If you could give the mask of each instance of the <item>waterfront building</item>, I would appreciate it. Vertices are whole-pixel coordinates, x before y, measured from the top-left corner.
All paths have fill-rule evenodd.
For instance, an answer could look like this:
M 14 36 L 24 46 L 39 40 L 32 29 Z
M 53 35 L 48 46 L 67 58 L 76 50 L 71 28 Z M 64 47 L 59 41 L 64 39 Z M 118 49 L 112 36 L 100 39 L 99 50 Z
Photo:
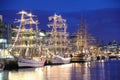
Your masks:
M 7 40 L 7 44 L 11 43 L 10 42 L 11 34 L 11 29 L 16 26 L 12 25 L 14 24 L 7 23 L 2 21 L 2 18 L 0 14 L 0 39 L 6 39 Z
M 116 54 L 120 53 L 120 44 L 118 43 L 114 40 L 113 41 L 108 43 L 107 45 L 103 47 L 104 52 L 108 54 L 112 54 L 110 53 Z
M 0 22 L 2 22 L 3 18 L 2 20 L 2 15 L 0 15 Z
M 3 18 L 1 14 L 0 16 L 0 58 L 4 58 L 8 57 L 8 53 L 7 49 L 9 45 L 11 42 L 11 37 L 12 33 L 11 35 L 11 29 L 16 26 L 14 26 L 14 25 L 3 21 Z
M 118 44 L 118 50 L 117 48 L 119 55 L 120 53 L 120 44 Z

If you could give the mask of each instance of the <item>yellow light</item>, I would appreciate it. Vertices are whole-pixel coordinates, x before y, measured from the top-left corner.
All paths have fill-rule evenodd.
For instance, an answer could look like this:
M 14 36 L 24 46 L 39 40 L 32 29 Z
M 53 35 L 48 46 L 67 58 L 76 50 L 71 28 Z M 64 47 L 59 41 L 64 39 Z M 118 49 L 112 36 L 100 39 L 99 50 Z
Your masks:
M 30 39 L 33 39 L 33 36 L 30 36 Z

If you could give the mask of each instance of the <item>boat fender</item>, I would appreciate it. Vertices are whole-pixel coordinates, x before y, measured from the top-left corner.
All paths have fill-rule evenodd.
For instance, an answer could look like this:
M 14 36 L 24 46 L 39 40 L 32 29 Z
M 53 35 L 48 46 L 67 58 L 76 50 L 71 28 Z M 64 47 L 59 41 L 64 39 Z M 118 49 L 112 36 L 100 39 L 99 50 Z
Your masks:
M 0 69 L 4 69 L 4 64 L 2 63 L 0 63 Z

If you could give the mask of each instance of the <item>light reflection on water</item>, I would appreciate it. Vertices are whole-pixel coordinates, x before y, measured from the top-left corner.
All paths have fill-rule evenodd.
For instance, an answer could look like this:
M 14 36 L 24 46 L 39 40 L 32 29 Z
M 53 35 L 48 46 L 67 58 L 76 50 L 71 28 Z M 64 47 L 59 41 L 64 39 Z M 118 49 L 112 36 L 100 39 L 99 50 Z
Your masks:
M 37 70 L 30 68 L 32 69 L 20 69 L 19 71 L 15 72 L 9 72 L 9 80 L 39 80 L 37 79 L 41 80 L 45 80 L 43 78 L 43 73 L 42 68 L 37 71 Z
M 4 71 L 0 72 L 0 80 L 119 80 L 120 78 L 120 61 L 108 61 L 104 62 L 97 62 L 81 63 L 73 63 L 61 65 L 57 65 L 47 66 L 40 68 L 32 68 L 24 69 L 20 69 L 17 71 Z

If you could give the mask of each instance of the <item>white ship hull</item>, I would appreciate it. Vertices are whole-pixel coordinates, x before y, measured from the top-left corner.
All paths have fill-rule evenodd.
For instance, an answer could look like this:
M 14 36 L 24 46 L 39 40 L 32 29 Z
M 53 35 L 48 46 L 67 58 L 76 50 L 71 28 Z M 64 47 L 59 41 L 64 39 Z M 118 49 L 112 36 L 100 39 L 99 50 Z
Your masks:
M 46 59 L 44 58 L 40 59 L 42 60 L 37 61 L 29 59 L 25 59 L 21 58 L 19 59 L 18 60 L 18 67 L 34 67 L 32 68 L 36 67 L 40 67 L 44 66 Z
M 61 56 L 57 55 L 52 58 L 52 62 L 50 63 L 55 64 L 66 64 L 70 63 L 71 59 L 72 58 L 67 57 L 69 58 L 65 58 Z

